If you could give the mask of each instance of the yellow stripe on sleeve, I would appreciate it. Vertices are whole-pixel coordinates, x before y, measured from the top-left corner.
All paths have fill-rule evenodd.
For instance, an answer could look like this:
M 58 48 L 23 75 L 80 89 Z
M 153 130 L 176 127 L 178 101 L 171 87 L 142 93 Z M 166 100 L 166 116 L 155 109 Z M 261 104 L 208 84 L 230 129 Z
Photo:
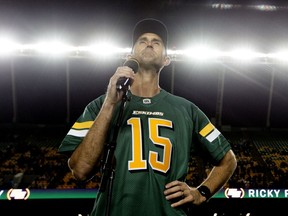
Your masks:
M 200 132 L 200 135 L 204 137 L 208 134 L 215 128 L 213 124 L 211 123 L 207 124 Z
M 87 129 L 91 127 L 94 122 L 95 121 L 85 121 L 87 122 L 83 122 L 79 123 L 81 122 L 77 122 L 71 127 L 74 129 Z

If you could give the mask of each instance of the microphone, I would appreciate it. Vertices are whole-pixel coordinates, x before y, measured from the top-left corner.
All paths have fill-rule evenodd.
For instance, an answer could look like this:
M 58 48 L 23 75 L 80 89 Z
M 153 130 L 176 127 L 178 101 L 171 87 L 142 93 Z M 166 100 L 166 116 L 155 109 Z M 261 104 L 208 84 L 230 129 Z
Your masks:
M 128 86 L 131 85 L 131 81 L 130 79 L 125 77 L 122 77 L 118 79 L 116 86 L 117 90 L 127 90 Z M 138 71 L 139 65 L 138 61 L 135 58 L 132 58 L 128 59 L 128 60 L 124 62 L 123 66 L 127 66 L 131 68 L 134 72 L 135 74 Z

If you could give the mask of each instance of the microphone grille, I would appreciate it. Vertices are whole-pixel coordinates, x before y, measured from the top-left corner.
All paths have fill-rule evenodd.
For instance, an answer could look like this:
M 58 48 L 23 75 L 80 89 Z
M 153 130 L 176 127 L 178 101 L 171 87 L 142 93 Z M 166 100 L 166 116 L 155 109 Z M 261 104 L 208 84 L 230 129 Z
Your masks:
M 126 60 L 123 65 L 123 66 L 127 66 L 131 68 L 134 72 L 135 73 L 137 72 L 139 68 L 139 64 L 137 60 L 133 58 L 129 58 L 131 59 Z

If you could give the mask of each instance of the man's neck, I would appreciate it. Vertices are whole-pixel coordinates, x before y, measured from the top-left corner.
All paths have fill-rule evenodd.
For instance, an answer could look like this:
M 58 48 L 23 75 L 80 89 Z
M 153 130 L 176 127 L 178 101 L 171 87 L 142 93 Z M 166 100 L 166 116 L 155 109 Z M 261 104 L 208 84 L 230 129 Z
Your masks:
M 152 97 L 160 93 L 159 78 L 159 74 L 137 73 L 137 74 L 133 83 L 131 86 L 130 90 L 132 93 L 133 94 L 140 97 Z

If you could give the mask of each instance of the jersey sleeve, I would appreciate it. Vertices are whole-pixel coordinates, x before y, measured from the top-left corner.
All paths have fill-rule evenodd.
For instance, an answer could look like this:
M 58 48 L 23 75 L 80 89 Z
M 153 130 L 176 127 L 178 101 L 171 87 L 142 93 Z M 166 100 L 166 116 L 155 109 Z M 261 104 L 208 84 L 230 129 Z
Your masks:
M 99 97 L 93 101 L 88 104 L 85 108 L 83 112 L 72 126 L 62 141 L 58 149 L 58 152 L 69 152 L 74 150 L 82 141 L 88 132 L 90 128 L 94 122 L 95 119 L 100 110 L 101 106 L 103 102 L 103 97 Z
M 201 153 L 204 154 L 211 163 L 216 164 L 218 163 L 231 148 L 231 145 L 221 132 L 215 127 L 204 113 L 205 112 L 201 111 L 197 106 L 197 108 L 194 112 L 194 136 L 196 136 L 198 147 L 197 149 L 200 149 Z

